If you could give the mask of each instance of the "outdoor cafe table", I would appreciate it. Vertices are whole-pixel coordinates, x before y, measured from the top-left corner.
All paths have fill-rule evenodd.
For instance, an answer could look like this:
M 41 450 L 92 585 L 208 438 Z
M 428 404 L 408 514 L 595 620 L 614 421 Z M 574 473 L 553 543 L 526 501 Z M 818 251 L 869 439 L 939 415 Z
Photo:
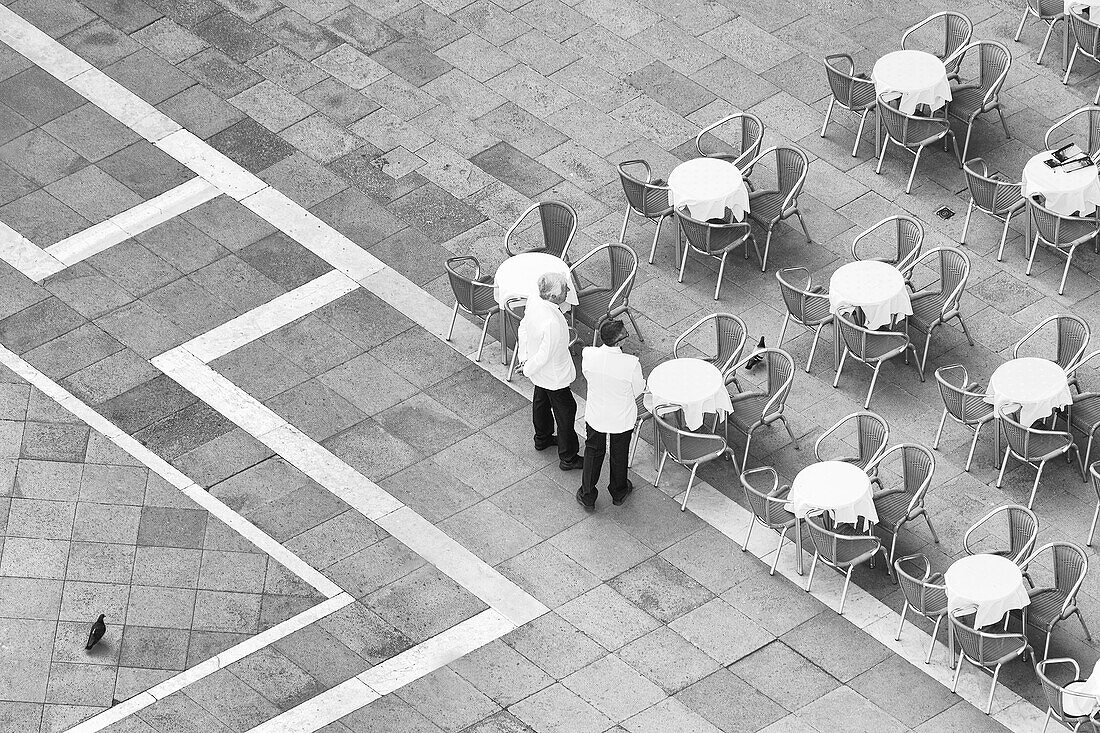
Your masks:
M 861 519 L 869 523 L 877 523 L 878 518 L 873 499 L 870 479 L 863 469 L 851 463 L 843 461 L 823 461 L 806 466 L 796 475 L 787 498 L 787 507 L 796 517 L 796 537 L 798 572 L 802 574 L 802 559 L 801 522 L 811 511 L 818 510 L 828 511 L 837 523 L 857 524 Z
M 1051 158 L 1051 151 L 1043 151 L 1030 158 L 1023 168 L 1022 175 L 1022 193 L 1027 199 L 1036 194 L 1042 194 L 1045 199 L 1044 207 L 1060 214 L 1068 216 L 1079 212 L 1083 215 L 1091 215 L 1100 204 L 1100 180 L 1096 166 L 1090 166 L 1073 171 L 1065 172 L 1058 169 L 1052 169 L 1044 163 Z
M 861 260 L 843 265 L 834 272 L 830 280 L 829 296 L 830 300 L 830 312 L 834 314 L 857 307 L 863 311 L 865 319 L 864 324 L 867 328 L 876 329 L 890 325 L 900 316 L 912 315 L 910 295 L 901 272 L 891 264 L 873 260 Z M 838 319 L 834 319 L 834 367 L 839 365 L 841 341 Z
M 953 98 L 945 66 L 939 58 L 927 52 L 916 50 L 899 50 L 884 55 L 874 64 L 871 75 L 878 96 L 887 95 L 888 99 L 899 98 L 899 111 L 912 116 L 919 105 L 926 105 L 933 113 Z M 876 155 L 881 149 L 881 139 L 882 129 L 881 120 L 876 123 Z
M 647 380 L 648 393 L 644 400 L 645 407 L 651 411 L 657 406 L 667 404 L 680 406 L 683 410 L 685 426 L 691 430 L 698 430 L 703 424 L 703 416 L 708 413 L 725 414 L 732 412 L 733 408 L 721 371 L 711 363 L 695 358 L 676 358 L 661 363 L 652 370 Z
M 700 221 L 724 218 L 726 208 L 730 209 L 735 220 L 743 220 L 746 212 L 749 208 L 748 192 L 740 170 L 732 163 L 718 158 L 702 157 L 680 163 L 671 172 L 668 179 L 670 205 L 676 208 L 686 206 L 691 216 Z
M 567 263 L 559 257 L 546 253 L 528 252 L 509 257 L 499 266 L 494 277 L 494 298 L 503 311 L 506 302 L 512 298 L 521 298 L 530 299 L 539 297 L 538 280 L 541 275 L 550 272 L 561 273 L 572 283 L 571 272 Z M 499 318 L 500 338 L 502 357 L 502 363 L 507 364 L 509 355 L 506 334 L 506 315 L 502 312 Z M 561 306 L 563 311 L 578 303 L 575 285 L 571 287 L 565 303 Z
M 1022 357 L 1007 361 L 996 369 L 990 378 L 985 401 L 993 405 L 998 416 L 1003 406 L 1013 403 L 1020 405 L 1020 423 L 1026 426 L 1050 416 L 1056 409 L 1073 404 L 1066 373 L 1056 362 L 1037 357 Z
M 959 608 L 975 607 L 974 627 L 979 629 L 999 622 L 1011 610 L 1023 609 L 1030 601 L 1019 566 L 1011 559 L 998 555 L 982 553 L 961 558 L 952 563 L 944 575 L 944 582 L 948 599 L 948 614 Z M 949 622 L 949 650 L 954 665 L 954 640 L 953 627 Z

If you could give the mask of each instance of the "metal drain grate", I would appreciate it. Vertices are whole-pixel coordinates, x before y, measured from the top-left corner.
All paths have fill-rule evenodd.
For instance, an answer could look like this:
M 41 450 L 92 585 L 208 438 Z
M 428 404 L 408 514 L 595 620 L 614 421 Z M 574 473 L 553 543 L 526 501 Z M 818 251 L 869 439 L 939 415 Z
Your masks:
M 946 205 L 935 212 L 941 219 L 947 220 L 953 217 L 956 213 Z

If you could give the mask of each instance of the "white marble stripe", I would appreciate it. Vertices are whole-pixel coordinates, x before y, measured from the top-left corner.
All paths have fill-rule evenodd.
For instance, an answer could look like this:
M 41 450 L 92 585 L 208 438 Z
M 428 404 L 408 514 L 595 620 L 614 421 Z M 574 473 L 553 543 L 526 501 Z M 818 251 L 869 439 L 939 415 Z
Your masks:
M 248 343 L 298 319 L 358 288 L 358 283 L 339 271 L 331 271 L 221 325 L 185 343 L 180 346 L 203 363 L 208 363 Z
M 0 221 L 0 258 L 33 280 L 39 281 L 63 269 L 65 265 L 7 225 Z
M 219 195 L 220 191 L 202 178 L 196 177 L 162 194 L 46 248 L 45 252 L 57 259 L 65 268 L 101 252 L 129 238 L 152 228 Z
M 67 733 L 95 733 L 177 691 L 226 667 L 242 658 L 316 622 L 354 602 L 355 598 L 345 593 L 321 602 L 257 635 L 227 649 L 197 665 L 177 674 L 141 693 L 84 721 L 69 729 Z
M 251 729 L 248 733 L 302 733 L 319 729 L 365 706 L 379 697 L 405 686 L 513 630 L 514 626 L 503 616 L 491 608 L 468 619 L 398 655 Z
M 518 627 L 546 613 L 550 610 L 427 520 L 408 507 L 404 507 L 377 520 L 377 524 L 459 584 L 472 592 Z
M 267 184 L 259 178 L 245 170 L 226 156 L 211 147 L 199 138 L 187 130 L 180 129 L 163 136 L 153 144 L 201 177 L 209 181 L 227 194 L 238 200 L 245 198 L 267 188 Z M 154 112 L 154 108 L 148 107 Z

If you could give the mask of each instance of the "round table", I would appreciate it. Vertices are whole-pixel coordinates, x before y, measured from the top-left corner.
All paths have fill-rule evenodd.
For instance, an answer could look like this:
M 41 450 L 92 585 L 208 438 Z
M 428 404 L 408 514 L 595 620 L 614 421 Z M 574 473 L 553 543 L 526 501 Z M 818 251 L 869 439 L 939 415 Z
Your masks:
M 886 54 L 875 63 L 871 75 L 878 95 L 900 96 L 899 109 L 906 114 L 914 114 L 918 105 L 926 105 L 934 112 L 953 98 L 945 67 L 940 59 L 929 53 L 917 50 L 900 50 Z
M 804 467 L 796 476 L 788 496 L 787 509 L 800 519 L 805 517 L 809 511 L 817 509 L 826 510 L 831 513 L 835 522 L 853 524 L 862 519 L 875 524 L 879 519 L 873 502 L 870 478 L 864 471 L 854 464 L 842 461 L 824 461 Z
M 1081 6 L 1088 10 L 1090 19 L 1097 17 L 1097 13 L 1100 13 L 1100 0 L 1064 0 L 1064 11 L 1068 16 L 1072 6 Z
M 1012 560 L 1002 556 L 989 554 L 979 554 L 959 559 L 953 563 L 944 575 L 949 611 L 970 606 L 976 606 L 974 626 L 979 628 L 998 623 L 1010 611 L 1024 608 L 1030 602 L 1020 569 Z
M 733 408 L 722 374 L 714 365 L 700 359 L 690 358 L 678 358 L 661 363 L 654 368 L 647 379 L 647 394 L 644 399 L 644 406 L 651 411 L 655 406 L 666 404 L 678 405 L 683 409 L 685 425 L 693 431 L 702 426 L 704 413 L 730 413 Z
M 1013 403 L 1021 405 L 1020 423 L 1027 426 L 1038 420 L 1045 419 L 1054 413 L 1055 409 L 1073 404 L 1065 371 L 1053 361 L 1037 357 L 1022 357 L 1005 362 L 994 371 L 990 378 L 985 401 L 993 405 L 998 413 L 1003 405 Z
M 749 207 L 748 192 L 739 169 L 733 163 L 717 158 L 701 157 L 681 163 L 672 170 L 668 179 L 670 205 L 677 207 L 686 206 L 693 218 L 703 221 L 724 218 L 726 208 L 730 209 L 735 220 L 742 220 Z
M 1074 171 L 1065 172 L 1060 169 L 1052 169 L 1043 162 L 1051 158 L 1051 151 L 1044 151 L 1032 157 L 1025 165 L 1022 172 L 1022 193 L 1026 198 L 1041 193 L 1045 198 L 1045 207 L 1057 213 L 1068 216 L 1078 212 L 1085 215 L 1092 214 L 1100 203 L 1100 180 L 1096 166 L 1090 166 Z
M 517 297 L 528 298 L 539 297 L 538 280 L 541 275 L 550 272 L 556 272 L 564 275 L 572 283 L 572 279 L 569 265 L 559 257 L 546 253 L 528 252 L 509 257 L 498 267 L 494 279 L 494 296 L 498 304 L 503 307 L 508 299 Z M 562 310 L 568 310 L 568 306 L 578 304 L 575 286 L 571 287 Z
M 864 311 L 866 328 L 875 329 L 889 325 L 894 321 L 896 316 L 912 315 L 910 295 L 901 272 L 891 264 L 872 260 L 863 260 L 845 264 L 836 270 L 830 279 L 830 311 L 835 314 L 844 308 L 859 307 Z

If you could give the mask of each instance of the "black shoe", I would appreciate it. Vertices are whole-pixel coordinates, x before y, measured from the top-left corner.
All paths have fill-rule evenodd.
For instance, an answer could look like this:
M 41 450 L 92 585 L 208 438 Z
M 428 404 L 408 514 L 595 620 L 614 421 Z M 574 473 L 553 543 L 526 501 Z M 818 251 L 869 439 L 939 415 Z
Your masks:
M 584 465 L 583 457 L 578 455 L 567 461 L 559 461 L 559 468 L 563 471 L 568 471 L 578 469 L 582 469 Z
M 595 511 L 595 503 L 590 504 L 586 502 L 582 499 L 581 493 L 582 489 L 578 489 L 577 493 L 575 495 L 576 501 L 584 507 L 586 511 L 591 512 Z
M 625 501 L 627 497 L 631 494 L 634 489 L 632 482 L 628 481 L 627 486 L 625 491 L 621 496 L 617 498 L 613 498 L 613 505 L 618 506 L 622 505 Z
M 551 441 L 540 445 L 536 440 L 534 448 L 535 447 L 536 451 L 543 451 L 548 448 L 553 447 L 557 445 L 557 440 L 555 435 Z

